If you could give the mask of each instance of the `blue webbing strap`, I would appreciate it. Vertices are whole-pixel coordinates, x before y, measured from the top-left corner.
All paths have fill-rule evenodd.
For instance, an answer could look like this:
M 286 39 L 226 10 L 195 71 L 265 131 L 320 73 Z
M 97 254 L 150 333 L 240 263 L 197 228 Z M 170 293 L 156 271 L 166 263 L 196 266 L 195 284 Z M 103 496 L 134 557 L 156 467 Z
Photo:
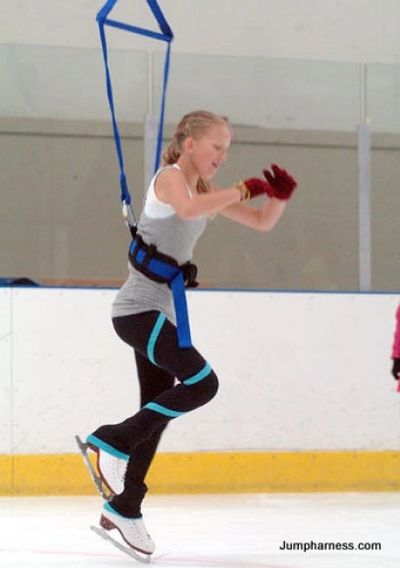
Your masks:
M 146 1 L 157 21 L 161 33 L 108 19 L 108 15 L 114 7 L 118 0 L 107 0 L 103 7 L 100 9 L 96 17 L 99 27 L 106 78 L 107 95 L 112 119 L 113 132 L 120 172 L 121 201 L 127 206 L 131 216 L 130 222 L 136 225 L 136 221 L 131 206 L 131 198 L 128 187 L 127 179 L 125 171 L 123 154 L 118 125 L 116 117 L 111 77 L 108 61 L 108 52 L 106 36 L 104 27 L 105 25 L 134 33 L 140 34 L 158 40 L 167 42 L 167 48 L 164 65 L 163 89 L 162 93 L 156 154 L 154 168 L 155 172 L 159 167 L 161 156 L 164 122 L 165 107 L 170 61 L 170 48 L 173 37 L 173 33 L 164 16 L 156 0 L 146 0 Z
M 189 320 L 184 277 L 182 270 L 177 266 L 173 266 L 167 262 L 154 258 L 146 263 L 146 257 L 147 253 L 146 249 L 140 247 L 137 241 L 132 241 L 130 249 L 130 253 L 135 260 L 135 266 L 146 264 L 147 271 L 154 275 L 161 277 L 170 285 L 172 292 L 176 318 L 177 324 L 177 331 L 178 343 L 180 348 L 188 348 L 192 346 Z
M 188 313 L 184 280 L 182 271 L 179 271 L 170 283 L 172 291 L 177 322 L 177 329 L 178 343 L 180 348 L 188 348 L 192 346 Z

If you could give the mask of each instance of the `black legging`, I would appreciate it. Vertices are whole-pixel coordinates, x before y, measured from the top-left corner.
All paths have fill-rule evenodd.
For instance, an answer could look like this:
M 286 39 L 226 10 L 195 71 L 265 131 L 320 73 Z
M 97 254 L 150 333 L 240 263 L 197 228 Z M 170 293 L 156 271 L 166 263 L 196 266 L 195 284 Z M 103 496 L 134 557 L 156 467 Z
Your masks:
M 176 327 L 168 321 L 164 315 L 157 311 L 149 311 L 141 314 L 114 318 L 113 325 L 120 338 L 134 349 L 141 394 L 141 409 L 136 414 L 117 425 L 100 427 L 95 434 L 120 450 L 130 455 L 126 473 L 124 491 L 112 500 L 113 507 L 124 516 L 140 515 L 140 506 L 147 489 L 144 480 L 158 446 L 162 432 L 171 419 L 202 406 L 214 397 L 218 389 L 218 378 L 209 365 L 195 348 L 182 349 L 178 347 Z M 175 385 L 175 378 L 179 381 Z

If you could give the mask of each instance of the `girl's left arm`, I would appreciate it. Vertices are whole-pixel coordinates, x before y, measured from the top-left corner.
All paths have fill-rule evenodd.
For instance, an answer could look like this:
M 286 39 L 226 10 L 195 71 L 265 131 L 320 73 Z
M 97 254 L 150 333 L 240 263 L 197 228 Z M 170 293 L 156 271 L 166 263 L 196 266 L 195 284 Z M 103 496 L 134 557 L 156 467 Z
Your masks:
M 243 203 L 239 203 L 228 206 L 218 213 L 238 223 L 239 223 L 261 232 L 266 232 L 271 230 L 277 224 L 285 209 L 287 201 L 274 198 L 271 198 L 266 200 L 264 204 L 259 208 L 257 209 Z

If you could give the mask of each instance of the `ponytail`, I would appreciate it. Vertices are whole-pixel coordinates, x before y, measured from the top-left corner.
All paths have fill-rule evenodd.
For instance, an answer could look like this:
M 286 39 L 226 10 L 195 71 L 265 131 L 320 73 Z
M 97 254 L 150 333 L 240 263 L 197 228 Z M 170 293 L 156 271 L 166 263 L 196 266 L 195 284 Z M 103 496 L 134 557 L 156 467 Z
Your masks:
M 174 139 L 164 152 L 162 157 L 163 159 L 164 165 L 171 165 L 177 162 L 180 156 L 180 150 L 176 140 Z

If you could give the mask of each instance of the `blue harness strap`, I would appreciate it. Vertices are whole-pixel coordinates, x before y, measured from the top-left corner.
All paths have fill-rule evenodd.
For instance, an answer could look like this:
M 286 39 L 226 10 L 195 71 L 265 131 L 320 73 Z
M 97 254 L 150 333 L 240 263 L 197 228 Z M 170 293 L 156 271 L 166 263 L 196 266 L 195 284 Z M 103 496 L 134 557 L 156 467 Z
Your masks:
M 197 287 L 196 279 L 197 269 L 195 265 L 190 262 L 180 266 L 173 258 L 158 252 L 155 246 L 147 245 L 138 234 L 132 242 L 129 251 L 129 259 L 133 266 L 140 272 L 152 280 L 161 283 L 167 283 L 172 292 L 177 323 L 177 328 L 178 344 L 180 348 L 188 348 L 192 346 L 189 320 L 185 288 L 185 280 L 187 287 Z
M 105 69 L 107 94 L 111 115 L 114 138 L 120 173 L 121 200 L 128 213 L 128 221 L 133 226 L 137 225 L 131 204 L 131 198 L 128 186 L 127 177 L 125 172 L 123 152 L 116 115 L 114 101 L 111 77 L 108 60 L 108 49 L 105 28 L 107 26 L 142 35 L 167 43 L 167 47 L 164 64 L 163 83 L 156 152 L 154 167 L 154 173 L 158 170 L 161 158 L 167 88 L 170 64 L 170 50 L 173 33 L 158 4 L 157 0 L 146 0 L 157 22 L 161 32 L 156 32 L 109 19 L 108 17 L 118 0 L 107 0 L 97 14 L 96 19 L 98 23 Z
M 182 270 L 179 271 L 170 282 L 170 286 L 172 291 L 177 322 L 177 331 L 179 348 L 188 348 L 192 346 L 186 296 L 184 278 Z

